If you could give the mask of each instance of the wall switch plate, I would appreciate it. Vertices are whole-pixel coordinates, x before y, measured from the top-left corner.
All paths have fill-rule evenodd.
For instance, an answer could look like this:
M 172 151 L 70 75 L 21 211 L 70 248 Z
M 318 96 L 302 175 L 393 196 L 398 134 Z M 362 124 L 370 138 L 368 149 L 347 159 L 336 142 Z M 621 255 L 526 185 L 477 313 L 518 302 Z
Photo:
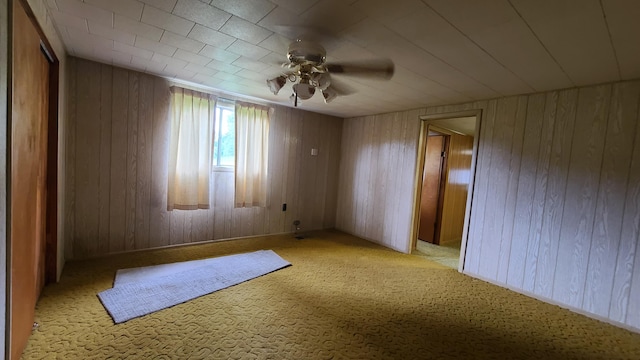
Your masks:
M 318 154 L 318 149 L 316 148 L 312 148 L 311 151 L 311 156 L 317 156 Z

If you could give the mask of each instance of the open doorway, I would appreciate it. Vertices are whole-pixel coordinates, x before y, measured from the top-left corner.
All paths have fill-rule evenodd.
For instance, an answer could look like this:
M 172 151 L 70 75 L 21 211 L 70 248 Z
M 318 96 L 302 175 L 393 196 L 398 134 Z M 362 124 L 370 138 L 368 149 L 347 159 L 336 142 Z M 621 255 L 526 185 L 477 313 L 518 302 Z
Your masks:
M 423 122 L 421 127 L 419 159 L 416 176 L 416 201 L 414 211 L 414 236 L 412 236 L 412 253 L 442 264 L 462 271 L 464 266 L 464 254 L 471 202 L 477 145 L 477 138 L 480 114 L 476 111 L 462 113 L 422 117 Z

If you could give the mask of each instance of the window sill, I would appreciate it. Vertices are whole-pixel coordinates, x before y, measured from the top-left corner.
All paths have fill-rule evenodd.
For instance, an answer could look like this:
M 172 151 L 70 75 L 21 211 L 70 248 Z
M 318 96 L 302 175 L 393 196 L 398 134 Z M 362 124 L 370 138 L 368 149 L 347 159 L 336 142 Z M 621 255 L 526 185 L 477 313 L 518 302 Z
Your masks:
M 212 171 L 215 172 L 234 172 L 234 168 L 233 167 L 223 166 L 214 166 Z

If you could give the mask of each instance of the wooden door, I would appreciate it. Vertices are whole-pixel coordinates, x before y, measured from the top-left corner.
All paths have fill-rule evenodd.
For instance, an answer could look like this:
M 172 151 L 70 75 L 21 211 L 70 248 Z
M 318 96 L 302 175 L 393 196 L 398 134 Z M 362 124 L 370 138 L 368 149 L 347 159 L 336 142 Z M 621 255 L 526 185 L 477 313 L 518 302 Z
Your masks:
M 10 264 L 11 272 L 10 295 L 10 337 L 11 359 L 19 359 L 32 330 L 36 302 L 44 283 L 46 196 L 47 133 L 49 77 L 49 64 L 41 50 L 39 34 L 19 1 L 13 1 L 12 97 L 11 144 L 11 232 L 10 236 L 11 252 Z
M 429 134 L 426 144 L 425 159 L 423 177 L 423 184 L 421 192 L 420 219 L 418 234 L 418 239 L 432 243 L 437 243 L 436 232 L 436 224 L 438 216 L 438 209 L 440 194 L 443 165 L 443 151 L 445 143 L 445 136 L 441 135 L 433 135 Z

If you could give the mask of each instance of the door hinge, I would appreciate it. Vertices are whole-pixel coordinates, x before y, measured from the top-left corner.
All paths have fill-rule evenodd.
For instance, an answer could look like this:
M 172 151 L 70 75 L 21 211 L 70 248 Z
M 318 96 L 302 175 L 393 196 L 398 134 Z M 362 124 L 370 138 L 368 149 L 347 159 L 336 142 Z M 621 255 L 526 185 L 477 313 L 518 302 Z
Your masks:
M 441 153 L 441 157 L 446 157 L 446 152 L 444 151 L 442 152 Z

